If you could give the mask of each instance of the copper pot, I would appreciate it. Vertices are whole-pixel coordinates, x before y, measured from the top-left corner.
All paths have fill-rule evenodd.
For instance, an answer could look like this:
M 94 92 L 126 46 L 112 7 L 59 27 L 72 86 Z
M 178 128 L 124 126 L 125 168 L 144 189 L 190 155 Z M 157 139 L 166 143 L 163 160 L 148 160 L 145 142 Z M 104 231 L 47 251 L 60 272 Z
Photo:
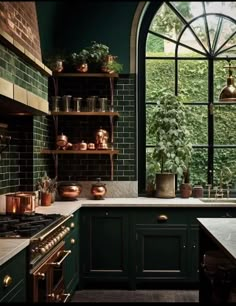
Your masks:
M 77 182 L 73 182 L 69 181 L 67 182 L 63 182 L 59 183 L 58 188 L 58 193 L 61 199 L 68 200 L 73 200 L 77 198 L 80 194 L 82 190 L 82 186 Z
M 26 214 L 33 214 L 35 213 L 36 203 L 36 194 L 33 192 L 15 192 L 17 193 L 7 194 L 6 197 L 6 213 L 13 214 L 17 214 L 21 215 Z
M 57 143 L 57 149 L 62 149 L 66 148 L 66 147 L 68 143 L 68 137 L 62 133 L 62 134 L 57 136 L 56 145 Z
M 94 199 L 99 200 L 103 199 L 106 193 L 107 193 L 106 184 L 101 183 L 101 178 L 99 178 L 98 177 L 97 182 L 98 183 L 92 184 L 91 191 L 92 196 L 93 194 Z

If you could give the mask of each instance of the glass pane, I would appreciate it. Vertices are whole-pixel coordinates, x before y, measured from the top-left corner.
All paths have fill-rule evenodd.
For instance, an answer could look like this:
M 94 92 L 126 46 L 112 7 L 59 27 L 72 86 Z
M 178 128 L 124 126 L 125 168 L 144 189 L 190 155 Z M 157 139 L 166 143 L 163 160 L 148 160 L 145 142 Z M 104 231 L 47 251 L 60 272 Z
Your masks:
M 228 49 L 235 46 L 236 44 L 236 35 L 235 35 L 225 44 L 227 45 L 225 45 L 219 50 L 221 53 L 223 52 L 227 53 L 226 52 L 233 52 L 231 51 L 232 50 L 228 51 Z M 235 56 L 235 53 L 233 53 L 232 56 Z
M 208 102 L 208 62 L 203 60 L 204 61 L 198 60 L 180 60 L 178 63 L 178 69 L 179 93 L 183 94 L 183 98 L 184 102 L 192 102 L 196 103 L 201 102 Z M 198 89 L 201 88 L 201 90 Z
M 201 42 L 204 46 L 206 50 L 209 50 L 208 42 L 206 33 L 205 22 L 205 18 L 203 17 L 201 17 L 192 22 L 191 26 L 193 29 L 196 35 L 200 40 Z M 196 42 L 198 46 L 200 44 Z
M 224 188 L 227 183 L 229 183 L 232 185 L 229 189 L 236 189 L 236 148 L 232 148 L 222 149 L 216 148 L 214 152 L 214 186 L 218 186 L 220 183 L 220 178 Z
M 156 106 L 154 105 L 146 105 L 146 144 L 147 146 L 152 145 L 155 143 L 155 137 L 150 134 L 149 131 L 150 122 L 153 120 L 153 108 Z
M 189 129 L 191 136 L 191 141 L 193 145 L 207 145 L 208 141 L 208 137 L 207 133 L 208 127 L 208 107 L 203 105 L 198 105 L 196 106 L 186 106 L 186 110 L 188 107 L 187 114 L 188 112 L 187 121 L 188 129 Z
M 177 40 L 180 33 L 184 25 L 183 23 L 175 13 L 164 3 L 160 8 L 154 17 L 152 21 L 149 29 L 154 32 L 157 33 L 161 34 L 172 39 Z
M 207 149 L 194 149 L 193 152 L 192 157 L 192 161 L 190 167 L 190 181 L 192 185 L 196 185 L 200 184 L 204 186 L 207 184 L 207 174 L 208 164 L 207 159 L 208 161 L 208 156 Z
M 225 51 L 222 53 L 221 53 L 218 55 L 216 56 L 220 58 L 221 57 L 225 57 L 223 58 L 228 57 L 235 57 L 236 53 L 236 46 L 235 46 L 231 48 L 230 49 Z
M 214 144 L 217 145 L 236 145 L 236 119 L 235 121 L 236 115 L 236 105 L 215 105 L 214 108 L 214 124 L 215 128 L 214 139 Z
M 146 56 L 160 56 L 160 53 L 164 54 L 164 43 L 163 39 L 157 36 L 150 33 L 148 33 L 146 47 Z
M 206 11 L 206 13 L 215 13 L 224 14 L 229 16 L 233 18 L 235 18 L 236 10 L 236 3 L 234 2 L 225 1 L 219 2 L 221 1 L 214 2 L 208 1 L 203 3 L 205 3 Z
M 208 30 L 210 39 L 210 43 L 212 50 L 214 47 L 214 43 L 216 43 L 216 35 L 218 34 L 221 17 L 219 17 L 215 15 L 209 15 L 211 16 L 207 16 L 207 20 Z
M 164 88 L 173 92 L 174 84 L 174 61 L 172 60 L 163 60 L 147 59 L 146 62 L 146 101 L 150 102 L 151 101 L 157 101 L 158 95 L 160 90 Z
M 229 20 L 225 18 L 224 17 L 222 24 L 222 26 L 219 38 L 218 37 L 218 42 L 216 46 L 216 50 L 220 48 L 225 41 L 236 31 L 236 24 Z M 226 45 L 225 45 L 223 49 L 229 47 L 235 43 L 236 43 L 236 41 L 235 36 L 230 43 L 229 41 Z
M 225 60 L 220 60 L 215 62 L 214 63 L 214 100 L 215 102 L 219 102 L 219 97 L 220 93 L 225 86 L 227 85 L 228 69 L 223 67 L 227 67 L 228 66 L 228 62 Z
M 203 6 L 201 2 L 192 2 L 183 1 L 179 2 L 171 2 L 171 3 L 181 14 L 187 21 L 189 21 L 193 18 L 201 14 L 203 14 Z
M 187 28 L 184 32 L 180 40 L 180 42 L 188 46 L 190 46 L 195 49 L 205 54 L 205 52 L 203 48 L 198 42 L 195 37 L 189 29 Z

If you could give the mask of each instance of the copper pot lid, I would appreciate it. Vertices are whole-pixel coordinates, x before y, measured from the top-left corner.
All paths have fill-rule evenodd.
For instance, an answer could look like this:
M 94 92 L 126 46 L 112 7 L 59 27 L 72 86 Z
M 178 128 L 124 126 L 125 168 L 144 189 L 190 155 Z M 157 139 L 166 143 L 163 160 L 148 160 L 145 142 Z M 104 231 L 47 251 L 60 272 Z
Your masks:
M 102 183 L 101 182 L 101 178 L 97 178 L 97 183 L 92 184 L 92 187 L 105 187 L 106 184 Z

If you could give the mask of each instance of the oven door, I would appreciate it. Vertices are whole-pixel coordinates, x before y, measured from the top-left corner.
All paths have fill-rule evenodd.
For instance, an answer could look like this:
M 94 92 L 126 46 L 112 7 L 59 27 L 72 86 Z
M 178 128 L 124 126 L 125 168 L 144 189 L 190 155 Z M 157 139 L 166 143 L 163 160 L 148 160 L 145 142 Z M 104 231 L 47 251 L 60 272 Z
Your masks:
M 32 277 L 31 277 L 33 289 L 32 287 L 32 295 L 31 302 L 65 302 L 69 296 L 65 292 L 64 280 L 63 271 L 64 269 L 63 264 L 65 259 L 72 251 L 66 251 L 64 247 L 64 240 L 53 249 L 53 250 L 50 254 L 40 265 L 37 269 L 32 272 Z

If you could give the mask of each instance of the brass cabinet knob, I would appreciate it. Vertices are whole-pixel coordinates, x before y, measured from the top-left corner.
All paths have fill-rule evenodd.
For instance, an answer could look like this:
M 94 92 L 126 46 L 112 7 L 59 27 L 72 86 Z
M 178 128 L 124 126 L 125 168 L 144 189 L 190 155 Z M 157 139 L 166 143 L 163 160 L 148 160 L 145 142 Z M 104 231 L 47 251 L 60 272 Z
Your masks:
M 158 217 L 157 215 L 157 220 L 160 221 L 167 221 L 168 219 L 169 218 L 165 215 L 159 215 Z
M 72 243 L 70 244 L 75 244 L 75 242 L 76 242 L 74 238 L 71 238 L 70 242 Z
M 75 227 L 75 223 L 73 222 L 71 222 L 70 227 L 70 228 L 74 228 Z
M 4 279 L 3 280 L 3 285 L 5 288 L 11 285 L 11 284 L 13 280 L 11 276 L 9 275 L 5 275 Z

